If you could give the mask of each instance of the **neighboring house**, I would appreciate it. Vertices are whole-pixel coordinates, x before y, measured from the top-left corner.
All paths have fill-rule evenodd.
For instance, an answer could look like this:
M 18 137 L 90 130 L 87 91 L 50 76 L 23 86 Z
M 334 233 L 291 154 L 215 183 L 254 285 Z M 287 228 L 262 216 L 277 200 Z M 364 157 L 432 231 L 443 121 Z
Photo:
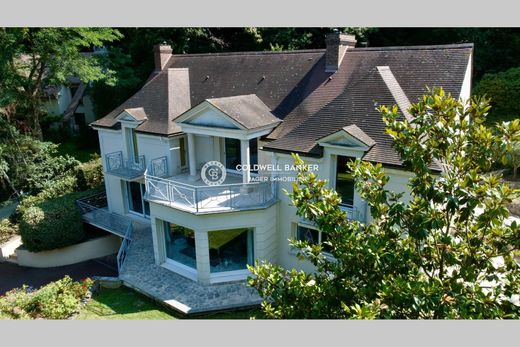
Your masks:
M 45 90 L 45 98 L 43 107 L 48 114 L 54 116 L 60 116 L 62 124 L 67 125 L 73 133 L 79 132 L 89 124 L 95 121 L 96 117 L 91 98 L 85 93 L 87 86 L 76 78 L 69 78 L 69 84 L 54 87 L 50 87 Z
M 62 124 L 68 126 L 72 133 L 77 133 L 96 120 L 96 116 L 92 100 L 86 92 L 87 86 L 76 77 L 72 76 L 68 78 L 68 83 L 57 86 L 50 86 L 45 89 L 43 107 L 48 114 L 54 116 L 60 116 Z M 84 57 L 89 57 L 96 54 L 107 54 L 106 47 L 95 47 L 92 52 L 85 52 L 81 53 Z M 21 58 L 23 61 L 31 58 L 26 56 Z
M 295 171 L 284 172 L 285 166 L 294 163 L 290 153 L 297 153 L 309 164 L 318 165 L 318 175 L 339 192 L 349 217 L 365 222 L 371 219 L 366 204 L 355 191 L 352 178 L 345 165 L 353 157 L 384 164 L 390 177 L 389 189 L 406 192 L 409 173 L 404 171 L 376 106 L 397 104 L 403 117 L 410 117 L 406 108 L 425 92 L 425 86 L 441 86 L 452 95 L 466 99 L 470 94 L 473 44 L 406 47 L 355 48 L 355 36 L 333 33 L 326 37 L 326 49 L 274 52 L 253 52 L 173 55 L 170 46 L 160 45 L 154 48 L 156 69 L 141 90 L 109 114 L 93 123 L 92 127 L 98 131 L 105 174 L 107 207 L 102 211 L 108 219 L 86 218 L 92 223 L 123 236 L 129 228 L 121 227 L 122 219 L 129 218 L 150 226 L 136 241 L 148 236 L 153 240 L 148 258 L 139 251 L 140 243 L 134 243 L 127 249 L 131 237 L 127 232 L 119 258 L 133 264 L 121 272 L 132 286 L 166 301 L 163 285 L 145 277 L 156 270 L 165 279 L 168 273 L 175 273 L 208 289 L 217 283 L 245 280 L 248 274 L 246 266 L 257 260 L 266 260 L 288 268 L 302 268 L 312 272 L 310 264 L 298 261 L 287 239 L 298 238 L 320 243 L 325 237 L 313 225 L 299 217 L 283 189 L 290 190 Z M 208 186 L 199 176 L 209 160 L 224 163 L 227 175 L 222 185 Z M 237 164 L 248 166 L 259 163 L 259 170 L 237 170 Z M 182 302 L 184 290 L 171 295 L 174 302 Z M 142 280 L 136 281 L 131 272 L 141 269 Z M 151 264 L 139 266 L 136 261 Z

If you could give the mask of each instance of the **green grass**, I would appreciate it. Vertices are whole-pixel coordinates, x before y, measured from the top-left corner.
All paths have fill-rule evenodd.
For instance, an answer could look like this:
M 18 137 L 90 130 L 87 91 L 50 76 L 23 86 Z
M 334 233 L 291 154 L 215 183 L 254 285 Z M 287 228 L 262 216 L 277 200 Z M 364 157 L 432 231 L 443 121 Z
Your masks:
M 88 302 L 75 319 L 84 320 L 155 320 L 180 319 L 185 319 L 188 317 L 167 310 L 146 297 L 132 290 L 125 287 L 121 287 L 116 289 L 103 288 Z M 189 317 L 191 319 L 248 319 L 253 315 L 258 315 L 258 310 L 245 310 L 240 311 L 225 312 Z
M 81 162 L 86 162 L 90 160 L 92 155 L 97 152 L 93 149 L 79 148 L 75 142 L 65 142 L 59 144 L 58 149 L 58 155 L 64 155 L 68 154 L 76 159 Z

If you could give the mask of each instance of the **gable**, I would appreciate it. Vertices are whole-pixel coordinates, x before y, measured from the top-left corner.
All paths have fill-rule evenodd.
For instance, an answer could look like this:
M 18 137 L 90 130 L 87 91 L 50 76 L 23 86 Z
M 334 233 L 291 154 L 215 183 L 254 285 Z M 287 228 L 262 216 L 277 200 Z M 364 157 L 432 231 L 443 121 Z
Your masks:
M 187 124 L 201 126 L 221 128 L 232 129 L 241 129 L 241 127 L 239 126 L 224 113 L 211 107 L 206 107 L 193 115 L 184 121 L 183 121 L 177 123 L 183 124 Z

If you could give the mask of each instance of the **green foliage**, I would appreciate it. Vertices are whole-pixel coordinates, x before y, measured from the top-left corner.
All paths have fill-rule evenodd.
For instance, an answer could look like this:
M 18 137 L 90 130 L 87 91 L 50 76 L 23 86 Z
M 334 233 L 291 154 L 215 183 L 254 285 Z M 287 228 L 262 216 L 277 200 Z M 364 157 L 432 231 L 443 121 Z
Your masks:
M 85 190 L 89 189 L 98 188 L 103 185 L 104 181 L 103 169 L 100 156 L 98 155 L 87 162 L 80 164 L 76 169 L 76 176 L 79 190 Z
M 12 195 L 19 196 L 22 192 L 26 194 L 37 194 L 50 182 L 70 174 L 80 162 L 69 156 L 57 156 L 57 145 L 49 142 L 43 142 L 26 135 L 21 134 L 17 129 L 0 117 L 0 196 L 5 197 Z
M 516 67 L 503 72 L 492 74 L 485 74 L 477 84 L 473 91 L 474 95 L 486 96 L 490 98 L 492 107 L 486 122 L 490 124 L 500 121 L 514 120 L 520 117 L 520 68 Z
M 75 206 L 75 200 L 94 194 L 96 191 L 89 190 L 89 191 L 69 193 L 22 209 L 21 213 L 19 226 L 22 239 L 24 245 L 29 251 L 36 252 L 64 247 L 83 241 L 85 237 L 85 233 L 79 209 Z
M 18 234 L 18 226 L 7 219 L 1 219 L 0 222 L 0 244 L 1 244 L 7 241 L 12 237 Z
M 75 76 L 84 83 L 105 80 L 109 83 L 113 83 L 113 71 L 102 66 L 96 56 L 88 57 L 81 52 L 89 49 L 93 46 L 101 46 L 121 38 L 121 34 L 117 30 L 110 28 L 1 28 L 0 33 L 0 46 L 2 50 L 0 57 L 0 71 L 2 75 L 0 82 L 0 107 L 4 109 L 9 119 L 19 121 L 19 128 L 30 131 L 34 135 L 41 138 L 42 105 L 44 93 L 47 87 L 53 87 L 68 83 L 68 78 Z
M 47 182 L 43 190 L 37 194 L 24 197 L 17 207 L 16 211 L 13 217 L 14 220 L 18 220 L 21 215 L 29 208 L 45 201 L 57 198 L 62 196 L 73 192 L 77 190 L 78 186 L 78 180 L 75 176 L 69 175 L 62 178 Z
M 50 319 L 67 319 L 79 310 L 83 301 L 90 296 L 90 288 L 93 283 L 91 279 L 86 279 L 80 282 L 73 281 L 68 275 L 62 279 L 48 284 L 35 291 L 25 285 L 21 288 L 11 290 L 4 296 L 0 298 L 0 313 L 12 319 L 35 319 L 39 318 Z
M 265 299 L 262 310 L 271 318 L 383 318 L 406 319 L 432 318 L 467 319 L 519 318 L 519 307 L 510 299 L 520 292 L 520 268 L 513 254 L 520 249 L 520 226 L 516 223 L 505 223 L 508 213 L 506 207 L 520 192 L 501 182 L 500 177 L 489 173 L 493 161 L 506 155 L 510 144 L 520 137 L 519 122 L 504 123 L 495 132 L 483 124 L 489 107 L 487 100 L 476 98 L 464 105 L 437 88 L 410 107 L 412 121 L 403 120 L 396 107 L 380 109 L 390 135 L 406 169 L 414 174 L 409 182 L 410 202 L 404 203 L 401 195 L 386 189 L 389 177 L 381 165 L 358 160 L 349 164 L 356 181 L 356 188 L 363 199 L 367 201 L 373 219 L 367 224 L 348 220 L 346 213 L 339 208 L 340 196 L 303 165 L 290 196 L 300 216 L 315 224 L 327 237 L 332 257 L 323 254 L 321 245 L 310 245 L 305 242 L 291 241 L 301 258 L 305 258 L 315 266 L 316 272 L 309 274 L 268 264 L 260 264 L 250 268 L 254 276 L 248 280 Z M 432 173 L 432 167 L 442 167 L 442 172 Z M 296 155 L 294 164 L 299 165 L 304 162 Z

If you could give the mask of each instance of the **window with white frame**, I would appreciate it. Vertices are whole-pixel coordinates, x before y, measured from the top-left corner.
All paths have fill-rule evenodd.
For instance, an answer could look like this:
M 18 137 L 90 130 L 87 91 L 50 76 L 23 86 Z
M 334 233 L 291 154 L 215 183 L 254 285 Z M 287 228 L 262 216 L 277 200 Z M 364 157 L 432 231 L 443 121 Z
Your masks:
M 326 243 L 328 239 L 328 235 L 311 225 L 297 223 L 294 238 L 299 241 L 306 241 L 310 245 L 314 245 L 321 244 L 324 252 L 331 252 L 331 246 Z

